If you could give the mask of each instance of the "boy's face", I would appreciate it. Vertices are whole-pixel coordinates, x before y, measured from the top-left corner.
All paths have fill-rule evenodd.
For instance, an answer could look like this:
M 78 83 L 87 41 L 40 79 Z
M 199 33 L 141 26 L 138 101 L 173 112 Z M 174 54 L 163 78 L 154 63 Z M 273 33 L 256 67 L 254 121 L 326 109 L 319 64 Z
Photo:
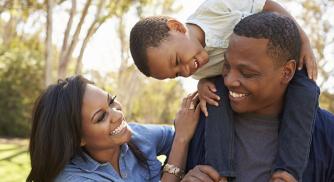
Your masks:
M 152 77 L 162 80 L 168 78 L 174 78 L 178 76 L 188 77 L 195 73 L 199 68 L 208 62 L 208 54 L 199 41 L 190 38 L 187 33 L 174 30 L 171 30 L 167 39 L 162 41 L 158 47 L 152 47 L 147 49 L 147 57 L 149 70 Z
M 268 39 L 261 39 L 249 38 L 232 34 L 226 54 L 226 61 L 223 70 L 224 82 L 229 91 L 229 97 L 231 106 L 234 111 L 238 113 L 248 113 L 250 112 L 260 114 L 270 115 L 279 113 L 283 102 L 283 97 L 287 84 L 283 79 L 283 70 L 285 70 L 286 65 L 280 66 L 275 66 L 273 58 L 269 57 L 267 54 L 267 49 Z

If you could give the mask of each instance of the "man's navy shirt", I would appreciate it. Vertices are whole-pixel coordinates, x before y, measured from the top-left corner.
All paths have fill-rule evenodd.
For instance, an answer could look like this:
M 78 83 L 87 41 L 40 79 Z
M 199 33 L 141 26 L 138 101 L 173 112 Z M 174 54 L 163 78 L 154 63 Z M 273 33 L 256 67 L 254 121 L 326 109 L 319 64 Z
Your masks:
M 316 116 L 316 120 L 314 126 L 313 134 L 308 163 L 303 176 L 303 182 L 334 182 L 334 115 L 322 109 L 318 108 Z M 200 119 L 194 136 L 189 147 L 189 150 L 187 164 L 187 171 L 200 164 L 205 164 L 204 158 L 205 154 L 205 143 L 204 139 L 205 127 L 205 116 L 201 113 Z

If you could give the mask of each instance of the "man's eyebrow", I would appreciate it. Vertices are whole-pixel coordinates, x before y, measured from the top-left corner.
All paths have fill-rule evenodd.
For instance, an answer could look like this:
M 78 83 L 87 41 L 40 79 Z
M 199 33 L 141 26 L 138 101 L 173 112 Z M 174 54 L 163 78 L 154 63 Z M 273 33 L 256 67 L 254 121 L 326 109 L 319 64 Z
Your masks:
M 91 118 L 91 122 L 92 121 L 95 115 L 102 111 L 102 109 L 100 109 L 96 111 Z

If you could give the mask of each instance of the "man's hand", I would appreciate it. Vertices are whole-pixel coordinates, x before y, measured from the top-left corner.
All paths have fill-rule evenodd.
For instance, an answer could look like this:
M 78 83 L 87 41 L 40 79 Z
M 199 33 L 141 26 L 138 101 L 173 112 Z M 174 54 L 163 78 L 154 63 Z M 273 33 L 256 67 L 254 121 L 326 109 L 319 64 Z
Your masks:
M 227 179 L 225 178 L 220 177 L 219 173 L 214 169 L 210 166 L 206 165 L 197 165 L 197 166 L 188 172 L 182 180 L 181 182 L 227 182 Z
M 289 173 L 285 171 L 276 171 L 272 176 L 272 177 L 270 181 L 271 182 L 297 182 L 297 180 Z
M 198 92 L 200 103 L 200 107 L 202 111 L 205 115 L 207 118 L 208 114 L 207 107 L 206 108 L 206 103 L 217 106 L 219 105 L 218 101 L 220 100 L 220 97 L 214 93 L 217 91 L 214 83 L 208 79 L 204 78 L 202 79 L 200 79 L 198 83 Z

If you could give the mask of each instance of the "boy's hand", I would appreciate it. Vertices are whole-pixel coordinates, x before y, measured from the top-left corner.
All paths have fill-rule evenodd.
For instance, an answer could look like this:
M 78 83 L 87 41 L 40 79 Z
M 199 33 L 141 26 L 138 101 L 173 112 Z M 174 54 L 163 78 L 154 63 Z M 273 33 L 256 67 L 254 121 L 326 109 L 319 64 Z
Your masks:
M 301 47 L 300 58 L 299 62 L 298 69 L 301 70 L 305 63 L 308 74 L 309 79 L 311 79 L 315 81 L 317 78 L 318 71 L 317 70 L 317 65 L 316 60 L 314 55 L 310 44 L 308 39 L 305 34 L 305 36 L 302 36 L 302 43 Z
M 202 111 L 205 115 L 207 118 L 208 114 L 207 107 L 206 108 L 206 103 L 217 106 L 219 105 L 218 101 L 220 100 L 220 97 L 214 93 L 217 91 L 215 85 L 211 80 L 204 78 L 202 79 L 200 79 L 198 83 L 198 93 L 200 102 L 199 104 Z

